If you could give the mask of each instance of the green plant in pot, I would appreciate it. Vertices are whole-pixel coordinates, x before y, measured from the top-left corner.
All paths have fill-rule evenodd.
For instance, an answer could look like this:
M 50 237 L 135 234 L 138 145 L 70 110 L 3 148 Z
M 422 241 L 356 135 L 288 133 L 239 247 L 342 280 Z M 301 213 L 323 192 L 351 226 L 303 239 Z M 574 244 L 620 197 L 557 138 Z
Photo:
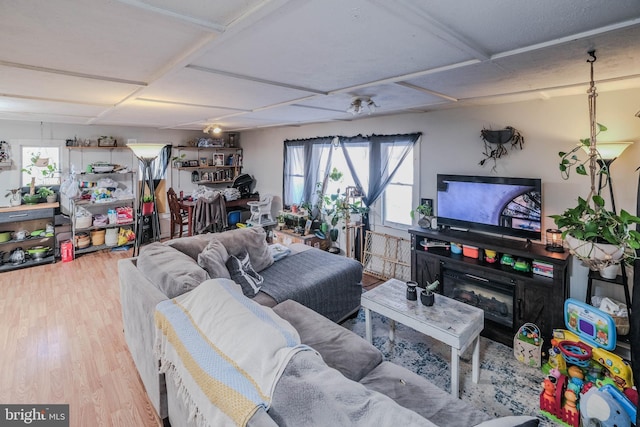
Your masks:
M 146 216 L 151 215 L 153 214 L 154 208 L 154 196 L 149 194 L 143 196 L 142 201 L 142 215 Z
M 37 194 L 42 198 L 46 198 L 48 203 L 54 203 L 56 200 L 56 195 L 55 191 L 50 188 L 52 187 L 48 187 L 45 186 L 41 187 L 37 190 Z
M 569 152 L 559 152 L 560 159 L 559 168 L 563 178 L 567 180 L 573 167 L 578 175 L 589 175 L 591 187 L 589 195 L 585 198 L 579 197 L 577 206 L 565 210 L 562 214 L 550 216 L 559 228 L 572 254 L 592 270 L 599 271 L 601 276 L 608 279 L 616 279 L 619 263 L 629 263 L 636 258 L 636 250 L 640 248 L 640 232 L 631 228 L 636 224 L 640 224 L 640 219 L 622 209 L 619 214 L 606 208 L 604 199 L 600 195 L 602 177 L 605 176 L 610 184 L 609 167 L 612 160 L 603 159 L 598 149 L 596 139 L 599 134 L 607 130 L 606 126 L 596 122 L 595 115 L 595 102 L 596 94 L 592 70 L 592 77 L 589 92 L 590 137 L 581 139 L 577 147 Z M 588 152 L 588 158 L 583 161 L 579 159 L 576 153 L 583 149 Z M 600 174 L 600 181 L 596 190 L 595 177 Z
M 39 153 L 34 153 L 30 159 L 30 164 L 21 169 L 21 171 L 31 176 L 30 184 L 29 185 L 30 189 L 29 194 L 23 196 L 25 203 L 30 204 L 38 203 L 42 196 L 36 192 L 36 174 L 41 174 L 43 178 L 52 178 L 57 171 L 57 167 L 55 163 L 50 163 L 48 158 L 42 158 Z
M 415 217 L 415 213 L 421 214 L 418 222 L 419 226 L 426 229 L 431 228 L 431 223 L 433 218 L 432 214 L 433 212 L 433 208 L 431 204 L 419 204 L 414 210 L 410 211 L 410 215 L 413 220 Z
M 421 291 L 420 296 L 421 301 L 423 305 L 428 306 L 432 306 L 435 301 L 435 296 L 433 291 L 435 291 L 439 285 L 439 281 L 437 280 L 432 283 L 427 285 L 424 290 Z

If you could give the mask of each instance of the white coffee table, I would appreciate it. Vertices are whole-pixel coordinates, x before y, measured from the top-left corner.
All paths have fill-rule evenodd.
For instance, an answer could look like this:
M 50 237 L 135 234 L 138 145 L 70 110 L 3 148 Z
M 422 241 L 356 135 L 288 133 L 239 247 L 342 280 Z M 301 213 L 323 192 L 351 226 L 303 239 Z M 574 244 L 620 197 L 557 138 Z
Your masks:
M 423 306 L 420 301 L 410 301 L 406 299 L 406 283 L 396 279 L 391 279 L 373 289 L 362 294 L 361 305 L 365 310 L 366 332 L 366 338 L 371 344 L 372 340 L 372 333 L 371 310 L 391 319 L 390 340 L 395 341 L 395 320 L 419 332 L 445 343 L 451 347 L 451 394 L 459 397 L 459 358 L 462 353 L 473 344 L 472 367 L 472 381 L 477 384 L 479 380 L 479 335 L 484 325 L 484 314 L 483 310 L 435 293 L 435 302 L 433 306 Z

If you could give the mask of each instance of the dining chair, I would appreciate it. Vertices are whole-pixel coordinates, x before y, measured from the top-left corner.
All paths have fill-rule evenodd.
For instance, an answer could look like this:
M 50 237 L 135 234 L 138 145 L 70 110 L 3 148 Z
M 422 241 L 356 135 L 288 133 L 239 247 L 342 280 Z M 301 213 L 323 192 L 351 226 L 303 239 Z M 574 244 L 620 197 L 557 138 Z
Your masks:
M 175 234 L 179 234 L 178 237 L 182 237 L 186 225 L 188 227 L 190 219 L 186 210 L 182 209 L 176 193 L 172 187 L 170 187 L 167 192 L 167 197 L 171 216 L 170 227 L 170 238 L 173 239 Z M 176 232 L 176 227 L 178 227 L 178 231 Z

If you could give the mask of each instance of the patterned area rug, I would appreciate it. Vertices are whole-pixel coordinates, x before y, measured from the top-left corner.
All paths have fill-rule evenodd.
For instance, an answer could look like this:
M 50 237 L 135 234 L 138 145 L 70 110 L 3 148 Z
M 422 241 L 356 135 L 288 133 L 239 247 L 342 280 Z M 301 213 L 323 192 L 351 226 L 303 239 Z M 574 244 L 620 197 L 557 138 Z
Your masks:
M 472 349 L 468 349 L 460 360 L 460 381 L 461 399 L 467 400 L 477 408 L 494 417 L 513 415 L 530 415 L 540 419 L 540 426 L 553 426 L 560 425 L 546 418 L 539 409 L 539 397 L 543 375 L 540 369 L 533 368 L 516 361 L 511 348 L 481 336 L 480 345 L 480 380 L 478 384 L 473 383 L 471 377 L 471 361 Z M 383 353 L 384 359 L 402 366 L 426 378 L 443 390 L 450 392 L 450 347 L 400 324 L 397 324 L 395 344 L 389 341 L 389 320 L 372 311 L 373 331 L 373 344 Z M 356 318 L 346 321 L 342 325 L 365 338 L 364 312 L 362 308 Z

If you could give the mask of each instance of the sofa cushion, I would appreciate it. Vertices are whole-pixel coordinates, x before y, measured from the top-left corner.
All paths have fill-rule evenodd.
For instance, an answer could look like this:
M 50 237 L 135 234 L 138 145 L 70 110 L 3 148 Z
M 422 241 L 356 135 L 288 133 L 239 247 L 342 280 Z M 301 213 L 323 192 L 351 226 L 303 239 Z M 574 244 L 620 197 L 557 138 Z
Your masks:
M 298 331 L 302 343 L 314 348 L 322 357 L 327 365 L 338 370 L 346 377 L 357 382 L 382 362 L 382 355 L 379 350 L 357 335 L 308 308 L 292 300 L 288 300 L 276 305 L 273 309 L 278 315 L 288 321 Z
M 465 427 L 474 426 L 489 419 L 489 415 L 475 408 L 464 400 L 460 400 L 436 386 L 424 378 L 400 366 L 384 361 L 359 381 L 368 388 L 386 395 L 402 406 L 416 412 L 437 425 L 455 427 Z
M 203 235 L 198 235 L 168 240 L 164 244 L 173 248 L 187 255 L 197 262 L 198 256 L 207 246 L 211 239 L 209 234 L 205 234 Z
M 243 250 L 248 253 L 254 270 L 259 272 L 272 265 L 274 261 L 266 239 L 266 231 L 261 227 L 250 227 L 232 230 L 221 233 L 217 233 L 211 234 L 212 238 L 218 239 L 225 247 L 230 255 L 239 256 Z
M 143 275 L 152 283 L 156 286 L 170 299 L 180 295 L 193 289 L 209 278 L 206 271 L 199 266 L 192 258 L 177 250 L 158 242 L 155 242 L 143 247 L 138 258 L 137 263 L 138 268 Z
M 251 264 L 248 252 L 244 251 L 237 256 L 230 255 L 225 266 L 227 268 L 232 280 L 241 286 L 243 294 L 248 297 L 253 298 L 259 291 L 263 282 L 263 277 L 256 273 Z
M 237 256 L 243 249 L 247 251 L 251 260 L 252 265 L 255 271 L 259 272 L 273 264 L 274 261 L 266 239 L 266 231 L 261 227 L 250 227 L 226 231 L 219 233 L 211 233 L 169 240 L 165 244 L 174 248 L 186 254 L 195 260 L 198 260 L 198 256 L 207 246 L 210 240 L 215 239 L 221 242 L 227 250 L 228 254 Z
M 227 268 L 226 263 L 229 257 L 227 250 L 222 243 L 215 239 L 211 239 L 205 249 L 198 255 L 197 260 L 199 266 L 206 270 L 210 278 L 225 278 L 230 279 L 231 277 L 230 273 Z

